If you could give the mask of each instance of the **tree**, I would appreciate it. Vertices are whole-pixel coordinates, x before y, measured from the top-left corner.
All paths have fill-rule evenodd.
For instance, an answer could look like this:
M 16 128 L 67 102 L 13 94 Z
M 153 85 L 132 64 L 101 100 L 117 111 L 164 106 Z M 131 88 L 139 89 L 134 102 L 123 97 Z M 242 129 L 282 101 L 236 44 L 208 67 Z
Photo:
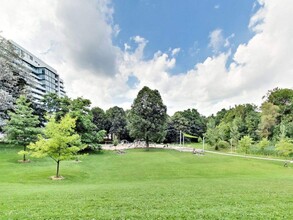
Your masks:
M 78 151 L 80 151 L 83 147 L 81 144 L 81 140 L 79 135 L 75 133 L 74 127 L 75 129 L 75 121 L 77 120 L 71 117 L 67 113 L 58 123 L 55 118 L 56 117 L 51 117 L 44 130 L 44 135 L 38 135 L 38 141 L 29 145 L 29 149 L 32 151 L 31 156 L 39 158 L 48 156 L 56 162 L 56 178 L 60 178 L 59 171 L 60 161 L 66 160 L 74 158 Z
M 90 107 L 91 103 L 90 100 L 79 97 L 71 101 L 69 108 L 69 113 L 71 117 L 76 118 L 76 122 L 75 131 L 80 135 L 82 143 L 87 145 L 87 147 L 91 149 L 95 149 L 99 147 L 100 138 L 101 134 L 103 134 L 106 132 L 99 133 L 97 132 L 97 128 L 95 124 L 93 122 L 93 116 L 91 110 L 90 112 Z
M 39 123 L 38 117 L 33 114 L 33 110 L 30 106 L 30 103 L 25 96 L 20 96 L 16 103 L 15 112 L 10 111 L 9 113 L 10 119 L 4 128 L 4 130 L 7 136 L 8 141 L 14 144 L 23 146 L 23 151 L 18 152 L 23 155 L 23 161 L 26 162 L 26 158 L 27 150 L 26 152 L 27 145 L 36 140 L 37 136 L 40 132 L 40 129 L 36 127 Z
M 106 130 L 106 126 L 107 120 L 106 115 L 103 109 L 102 109 L 98 107 L 95 107 L 91 109 L 91 110 L 93 117 L 93 122 L 96 126 L 97 127 L 97 131 L 104 130 Z
M 180 131 L 187 133 L 190 133 L 188 124 L 188 120 L 182 115 L 182 112 L 178 112 L 180 111 L 176 112 L 175 112 L 173 116 L 168 118 L 167 121 L 167 130 L 166 139 L 170 142 L 175 142 L 179 141 L 179 135 Z
M 112 136 L 113 140 L 115 135 L 119 140 L 123 137 L 124 137 L 127 132 L 126 128 L 127 124 L 126 114 L 124 110 L 122 108 L 115 106 L 106 111 L 106 116 L 109 123 L 108 131 Z
M 266 96 L 266 101 L 271 103 L 279 107 L 279 113 L 280 113 L 277 118 L 277 123 L 274 130 L 274 139 L 277 139 L 278 133 L 280 129 L 279 127 L 281 123 L 282 124 L 286 126 L 287 132 L 288 137 L 293 138 L 293 89 L 289 89 L 285 88 L 281 89 L 282 88 L 276 88 L 274 89 L 269 91 Z
M 293 101 L 293 89 L 284 89 L 276 88 L 274 89 L 269 91 L 266 96 L 266 101 L 271 103 L 279 107 L 280 109 L 281 116 L 287 115 L 293 113 L 293 107 L 292 109 Z M 291 117 L 293 117 L 292 115 Z
M 131 110 L 129 114 L 129 125 L 130 135 L 136 138 L 144 139 L 146 142 L 146 149 L 149 150 L 149 142 L 152 141 L 158 142 L 163 140 L 166 135 L 166 129 L 167 115 L 166 113 L 167 109 L 163 102 L 160 94 L 158 90 L 152 90 L 147 87 L 143 87 L 139 92 L 137 96 L 132 105 Z
M 239 146 L 241 150 L 242 149 L 247 154 L 249 149 L 253 142 L 252 138 L 248 136 L 244 136 L 244 138 L 243 136 L 239 142 Z
M 292 140 L 288 138 L 283 138 L 285 139 L 281 139 L 276 145 L 276 149 L 281 152 L 284 156 L 292 156 L 293 152 L 293 144 Z
M 238 117 L 236 117 L 232 122 L 230 129 L 230 137 L 232 141 L 233 144 L 236 145 L 237 145 L 238 141 L 240 138 L 239 126 L 241 122 L 241 119 Z
M 261 151 L 264 151 L 265 148 L 270 146 L 270 141 L 266 138 L 262 138 L 262 140 L 258 143 L 258 147 L 259 147 Z
M 66 97 L 60 97 L 55 93 L 50 93 L 45 95 L 42 101 L 42 106 L 48 114 L 54 115 L 57 121 L 59 121 L 70 111 L 71 103 L 72 105 L 72 100 L 69 98 L 65 96 Z
M 277 118 L 279 114 L 279 107 L 269 102 L 264 102 L 261 106 L 261 111 L 262 109 L 261 116 L 261 120 L 259 126 L 259 130 L 262 137 L 269 138 L 273 131 L 273 129 L 277 122 Z
M 204 136 L 205 136 L 206 140 L 207 143 L 216 148 L 214 149 L 217 150 L 218 150 L 218 148 L 217 144 L 219 140 L 219 136 L 218 129 L 216 127 L 215 120 L 212 116 L 208 121 L 207 126 L 207 130 Z

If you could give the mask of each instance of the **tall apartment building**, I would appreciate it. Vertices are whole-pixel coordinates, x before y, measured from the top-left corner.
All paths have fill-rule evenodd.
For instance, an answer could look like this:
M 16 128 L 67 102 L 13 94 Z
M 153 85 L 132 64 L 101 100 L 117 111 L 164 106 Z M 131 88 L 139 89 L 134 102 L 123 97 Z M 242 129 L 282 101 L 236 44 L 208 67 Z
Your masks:
M 50 66 L 16 43 L 12 42 L 15 47 L 16 51 L 19 55 L 23 62 L 23 65 L 29 69 L 32 79 L 32 83 L 29 84 L 29 88 L 33 98 L 37 104 L 41 101 L 45 94 L 51 93 L 55 93 L 62 97 L 66 95 L 64 87 L 64 83 L 55 69 Z

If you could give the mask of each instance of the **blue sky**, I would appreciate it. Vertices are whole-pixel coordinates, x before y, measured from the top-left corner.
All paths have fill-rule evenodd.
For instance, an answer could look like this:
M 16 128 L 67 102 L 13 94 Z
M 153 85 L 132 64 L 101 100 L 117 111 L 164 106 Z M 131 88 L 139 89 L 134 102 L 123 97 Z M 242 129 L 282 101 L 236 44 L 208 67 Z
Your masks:
M 55 68 L 64 80 L 67 93 L 72 98 L 80 96 L 90 99 L 93 105 L 106 109 L 116 105 L 128 110 L 143 85 L 159 91 L 170 115 L 177 111 L 194 108 L 202 114 L 207 116 L 224 108 L 228 108 L 237 104 L 252 103 L 260 106 L 264 94 L 275 87 L 292 88 L 293 71 L 293 7 L 292 0 L 184 0 L 49 0 L 0 0 L 0 27 L 1 35 L 16 42 Z M 126 44 L 128 49 L 124 49 Z
M 254 35 L 248 27 L 251 15 L 259 8 L 257 2 L 253 0 L 238 1 L 232 0 L 219 1 L 215 0 L 186 0 L 182 1 L 174 0 L 126 0 L 128 1 L 114 0 L 113 5 L 115 12 L 113 16 L 114 22 L 119 25 L 120 29 L 118 36 L 114 39 L 114 43 L 123 49 L 125 43 L 131 44 L 131 37 L 138 35 L 148 40 L 148 43 L 145 49 L 145 58 L 150 59 L 157 50 L 165 52 L 172 48 L 181 48 L 180 52 L 177 56 L 177 66 L 172 70 L 172 74 L 176 74 L 184 72 L 194 67 L 196 63 L 201 62 L 213 54 L 212 48 L 208 47 L 209 43 L 209 34 L 216 29 L 222 29 L 223 37 L 226 38 L 234 34 L 230 40 L 232 53 L 240 43 L 246 43 Z M 220 49 L 224 51 L 225 47 Z

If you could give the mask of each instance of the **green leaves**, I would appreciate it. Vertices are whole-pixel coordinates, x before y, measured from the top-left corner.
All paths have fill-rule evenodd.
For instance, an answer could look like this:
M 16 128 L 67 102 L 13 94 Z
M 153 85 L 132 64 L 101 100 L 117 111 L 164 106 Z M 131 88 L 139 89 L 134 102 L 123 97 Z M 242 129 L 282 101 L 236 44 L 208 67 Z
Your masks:
M 244 136 L 244 138 L 243 136 L 239 142 L 239 146 L 241 150 L 242 150 L 247 154 L 249 149 L 251 146 L 253 142 L 252 138 L 248 136 Z
M 7 136 L 7 140 L 11 143 L 23 146 L 24 147 L 24 151 L 26 151 L 26 146 L 37 139 L 37 135 L 41 133 L 41 132 L 40 128 L 37 128 L 39 121 L 37 116 L 33 115 L 33 110 L 30 106 L 30 103 L 25 96 L 20 96 L 20 97 L 17 101 L 15 109 L 15 112 L 9 112 L 10 119 L 11 120 L 7 121 L 7 125 L 3 128 Z M 25 154 L 22 153 L 23 157 L 23 160 L 25 160 Z
M 167 116 L 166 112 L 167 108 L 163 103 L 161 96 L 157 90 L 152 90 L 145 86 L 142 90 L 140 90 L 136 98 L 133 103 L 132 108 L 129 114 L 129 123 L 128 127 L 130 131 L 130 135 L 134 137 L 134 138 L 145 139 L 148 147 L 148 140 L 157 142 L 161 141 L 165 138 L 166 134 L 166 128 Z
M 43 157 L 48 156 L 54 160 L 57 164 L 58 168 L 57 169 L 57 177 L 59 170 L 59 162 L 65 160 L 74 158 L 78 151 L 79 151 L 85 147 L 82 146 L 80 136 L 74 132 L 76 119 L 72 118 L 68 114 L 62 118 L 60 122 L 56 122 L 55 117 L 51 117 L 44 130 L 44 135 L 38 135 L 38 141 L 30 144 L 28 148 L 31 150 L 31 156 L 39 158 Z

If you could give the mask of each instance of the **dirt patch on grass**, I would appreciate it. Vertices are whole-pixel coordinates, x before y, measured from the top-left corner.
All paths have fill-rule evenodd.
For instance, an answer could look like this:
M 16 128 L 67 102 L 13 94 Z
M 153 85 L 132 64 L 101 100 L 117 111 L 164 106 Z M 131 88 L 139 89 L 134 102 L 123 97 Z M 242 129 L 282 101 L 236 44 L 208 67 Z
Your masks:
M 28 163 L 32 162 L 28 159 L 29 160 L 18 160 L 19 163 Z
M 51 176 L 50 179 L 53 180 L 61 180 L 66 179 L 62 176 L 57 177 L 55 176 Z

